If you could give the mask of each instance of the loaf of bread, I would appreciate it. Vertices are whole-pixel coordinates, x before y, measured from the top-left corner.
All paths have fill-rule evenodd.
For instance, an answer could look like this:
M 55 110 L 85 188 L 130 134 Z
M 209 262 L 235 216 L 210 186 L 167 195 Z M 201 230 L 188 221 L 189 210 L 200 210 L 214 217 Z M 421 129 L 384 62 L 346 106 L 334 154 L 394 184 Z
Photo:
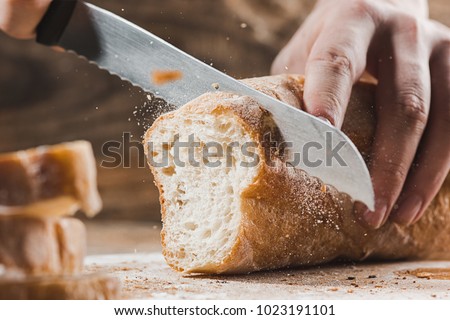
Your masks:
M 19 279 L 10 279 L 0 278 L 0 300 L 92 300 L 115 299 L 120 299 L 120 283 L 118 279 L 102 274 L 79 274 L 81 275 L 63 276 L 52 276 L 30 277 Z
M 146 133 L 144 142 L 149 164 L 160 192 L 163 225 L 162 236 L 163 253 L 169 265 L 179 271 L 190 273 L 239 273 L 278 268 L 320 264 L 338 258 L 357 260 L 372 258 L 387 259 L 450 258 L 450 181 L 448 177 L 439 193 L 418 223 L 408 227 L 398 225 L 389 221 L 379 230 L 367 229 L 357 222 L 353 213 L 353 204 L 350 198 L 299 169 L 285 165 L 282 149 L 270 148 L 264 141 L 265 133 L 270 132 L 275 139 L 281 139 L 269 114 L 250 98 L 228 93 L 219 92 L 205 94 L 173 112 L 161 116 Z M 374 112 L 374 84 L 358 83 L 354 87 L 342 130 L 352 139 L 367 161 L 370 154 L 376 123 Z M 303 77 L 283 75 L 271 77 L 249 79 L 244 81 L 257 89 L 298 108 L 302 108 Z M 209 153 L 215 153 L 214 145 L 227 146 L 236 142 L 240 146 L 250 142 L 259 159 L 257 165 L 242 166 L 251 163 L 247 154 L 236 148 L 204 158 L 203 147 L 209 143 Z M 187 148 L 174 149 L 175 141 L 187 142 L 190 134 L 198 145 L 190 155 Z M 189 161 L 189 157 L 198 161 L 199 165 Z M 185 165 L 176 164 L 177 158 Z
M 93 216 L 101 209 L 102 203 L 97 190 L 96 179 L 96 165 L 91 145 L 88 141 L 77 141 L 51 146 L 42 146 L 29 150 L 0 154 L 0 215 L 33 215 L 40 216 L 69 215 L 80 209 L 84 211 L 88 216 Z
M 26 276 L 40 275 L 71 274 L 79 273 L 83 271 L 83 263 L 86 251 L 86 232 L 84 224 L 80 221 L 72 218 L 52 217 L 43 218 L 28 216 L 0 216 L 0 279 L 5 277 L 10 278 L 16 278 Z

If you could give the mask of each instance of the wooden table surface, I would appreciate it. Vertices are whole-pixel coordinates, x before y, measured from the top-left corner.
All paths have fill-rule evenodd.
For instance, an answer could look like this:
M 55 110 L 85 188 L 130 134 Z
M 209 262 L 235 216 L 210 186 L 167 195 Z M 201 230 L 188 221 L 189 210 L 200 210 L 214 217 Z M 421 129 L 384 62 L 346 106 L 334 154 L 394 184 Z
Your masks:
M 160 226 L 156 224 L 118 221 L 114 222 L 88 222 L 88 237 L 89 255 L 86 260 L 86 271 L 91 272 L 107 272 L 122 280 L 123 298 L 140 299 L 450 299 L 450 261 L 427 261 L 376 263 L 341 263 L 309 268 L 287 269 L 270 272 L 260 272 L 246 275 L 232 276 L 213 276 L 187 275 L 176 272 L 169 268 L 163 258 L 159 241 Z M 448 279 L 435 279 L 440 276 Z

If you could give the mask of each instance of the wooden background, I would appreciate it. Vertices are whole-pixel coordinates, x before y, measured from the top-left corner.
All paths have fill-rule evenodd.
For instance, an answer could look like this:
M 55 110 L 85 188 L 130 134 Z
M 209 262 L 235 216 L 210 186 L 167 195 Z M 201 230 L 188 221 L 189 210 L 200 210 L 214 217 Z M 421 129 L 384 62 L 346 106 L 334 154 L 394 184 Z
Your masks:
M 0 34 L 0 152 L 12 151 L 40 145 L 80 139 L 92 141 L 98 163 L 99 187 L 104 203 L 104 209 L 98 218 L 159 220 L 159 205 L 157 192 L 148 169 L 138 167 L 145 161 L 142 149 L 132 148 L 131 153 L 131 168 L 121 168 L 107 169 L 100 166 L 101 160 L 107 160 L 101 151 L 103 144 L 109 141 L 122 141 L 123 133 L 130 132 L 133 140 L 139 142 L 150 121 L 141 116 L 135 117 L 133 111 L 138 111 L 138 116 L 146 113 L 146 94 L 70 54 L 54 52 L 31 41 L 18 41 Z M 267 75 L 272 60 L 307 15 L 314 4 L 314 0 L 158 0 L 91 0 L 91 2 L 120 15 L 151 31 L 191 54 L 238 78 Z M 432 17 L 450 25 L 450 5 L 448 0 L 430 0 L 430 12 Z

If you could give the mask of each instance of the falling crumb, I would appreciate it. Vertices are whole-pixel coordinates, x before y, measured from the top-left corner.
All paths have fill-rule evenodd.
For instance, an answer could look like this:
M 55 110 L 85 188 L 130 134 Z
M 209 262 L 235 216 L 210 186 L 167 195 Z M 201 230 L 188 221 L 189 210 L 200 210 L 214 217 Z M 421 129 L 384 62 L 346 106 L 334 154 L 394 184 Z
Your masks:
M 212 85 L 211 85 L 213 89 L 218 90 L 220 87 L 219 83 L 212 83 Z
M 377 277 L 376 275 L 369 275 L 368 277 L 369 279 L 373 279 Z
M 446 280 L 450 280 L 450 269 L 448 268 L 419 268 L 419 269 L 403 271 L 402 273 L 405 273 L 409 275 L 413 275 L 417 277 L 418 278 L 423 278 L 428 280 L 433 279 Z
M 375 285 L 375 288 L 383 288 L 383 286 L 379 285 Z
M 355 291 L 351 289 L 349 289 L 348 288 L 347 293 L 352 293 Z
M 240 27 L 243 29 L 247 28 L 247 24 L 246 23 L 242 23 L 241 22 Z
M 432 294 L 431 297 L 436 298 L 438 296 L 436 294 Z
M 181 71 L 177 70 L 154 70 L 152 74 L 152 81 L 157 85 L 161 85 L 181 79 L 183 75 Z
M 335 292 L 339 290 L 339 288 L 333 287 L 335 288 L 331 288 L 327 291 L 331 291 Z
M 353 276 L 349 276 L 348 275 L 347 280 L 354 280 L 357 278 Z

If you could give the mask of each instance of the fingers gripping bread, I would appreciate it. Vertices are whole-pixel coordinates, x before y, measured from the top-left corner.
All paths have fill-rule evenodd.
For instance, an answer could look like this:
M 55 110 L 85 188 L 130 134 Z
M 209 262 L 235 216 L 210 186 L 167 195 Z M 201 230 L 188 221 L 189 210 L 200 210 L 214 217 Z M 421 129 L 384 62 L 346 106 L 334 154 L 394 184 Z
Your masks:
M 144 142 L 149 164 L 160 192 L 163 227 L 161 235 L 164 255 L 169 265 L 178 271 L 209 273 L 239 273 L 290 266 L 311 265 L 325 262 L 340 257 L 358 260 L 374 257 L 388 259 L 411 258 L 448 258 L 450 241 L 450 182 L 448 178 L 424 216 L 416 225 L 405 227 L 389 222 L 379 230 L 369 230 L 358 224 L 353 215 L 353 205 L 349 197 L 309 176 L 304 172 L 286 165 L 283 159 L 283 150 L 268 147 L 264 140 L 265 133 L 270 132 L 274 140 L 281 140 L 269 115 L 250 98 L 219 92 L 205 94 L 173 112 L 160 117 L 146 133 Z M 369 157 L 376 123 L 374 112 L 374 85 L 358 83 L 354 87 L 342 130 L 352 139 L 367 161 Z M 244 80 L 251 86 L 298 108 L 302 108 L 303 79 L 299 76 L 282 75 Z M 211 157 L 203 161 L 202 146 L 212 141 L 224 146 L 236 141 L 240 146 L 250 142 L 260 161 L 254 166 L 244 167 L 240 164 L 249 162 L 248 157 L 236 148 L 217 156 L 212 160 L 221 160 L 218 166 L 211 165 Z M 176 164 L 175 141 L 188 141 L 191 134 L 195 139 L 189 143 L 199 143 L 191 156 L 199 160 L 199 165 L 190 165 L 188 152 L 179 148 L 178 158 L 185 162 L 184 167 Z M 165 156 L 169 162 L 163 164 Z

